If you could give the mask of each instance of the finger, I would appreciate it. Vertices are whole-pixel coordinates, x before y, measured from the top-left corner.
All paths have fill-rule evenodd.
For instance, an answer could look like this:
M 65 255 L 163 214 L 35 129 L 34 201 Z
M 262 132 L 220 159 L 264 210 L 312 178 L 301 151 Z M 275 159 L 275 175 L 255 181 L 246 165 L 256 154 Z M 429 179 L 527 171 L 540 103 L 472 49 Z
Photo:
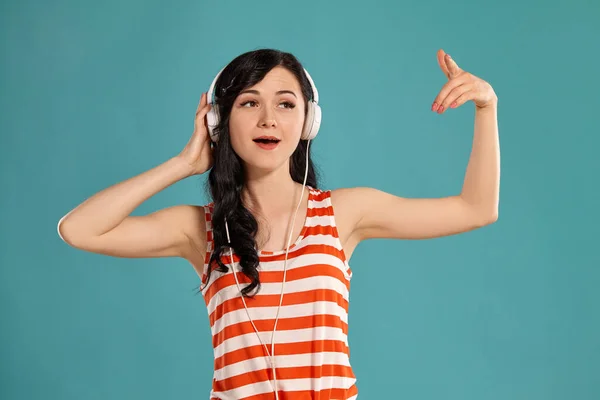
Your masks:
M 198 115 L 198 113 L 203 106 L 204 98 L 204 94 L 203 92 L 201 96 L 200 94 L 200 101 L 198 102 L 198 106 L 196 108 L 196 115 Z
M 437 60 L 440 67 L 448 79 L 450 79 L 450 72 L 447 65 L 445 61 L 445 57 L 446 53 L 441 49 L 437 51 Z
M 466 76 L 459 76 L 452 79 L 442 86 L 442 88 L 434 100 L 432 106 L 432 111 L 437 111 L 440 106 L 441 106 L 442 102 L 448 95 L 453 89 L 466 83 L 467 81 Z
M 451 77 L 457 76 L 462 70 L 460 68 L 454 60 L 449 54 L 446 54 L 445 58 L 445 62 Z
M 209 111 L 211 109 L 211 105 L 209 104 L 207 104 L 197 112 L 196 116 L 196 120 L 199 121 L 203 119 Z
M 457 99 L 469 92 L 473 92 L 473 84 L 466 83 L 455 88 L 449 93 L 447 97 L 442 100 L 440 109 L 443 110 L 439 113 L 442 113 L 449 108 L 454 108 L 458 107 Z
M 471 90 L 464 93 L 460 96 L 453 102 L 454 106 L 451 103 L 451 108 L 455 108 L 459 107 L 464 104 L 468 101 L 473 99 L 474 97 L 474 92 L 475 91 Z
M 206 128 L 208 127 L 208 123 L 206 118 L 206 114 L 207 114 L 210 108 L 210 104 L 202 109 L 201 110 L 196 116 L 195 120 L 194 121 L 195 130 L 197 130 L 200 128 Z
M 196 116 L 207 104 L 206 97 L 206 93 L 202 93 L 201 98 L 196 111 Z

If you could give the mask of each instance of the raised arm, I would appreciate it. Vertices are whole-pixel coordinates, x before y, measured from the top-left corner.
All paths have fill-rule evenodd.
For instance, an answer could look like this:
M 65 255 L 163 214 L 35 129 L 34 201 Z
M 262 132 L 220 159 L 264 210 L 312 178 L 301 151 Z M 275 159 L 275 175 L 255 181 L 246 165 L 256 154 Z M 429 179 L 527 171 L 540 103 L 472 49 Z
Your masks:
M 194 131 L 187 145 L 180 154 L 149 170 L 105 189 L 93 195 L 61 218 L 57 227 L 59 236 L 71 246 L 91 252 L 120 257 L 157 257 L 178 256 L 189 258 L 197 247 L 205 248 L 205 231 L 204 212 L 202 207 L 190 205 L 179 205 L 163 209 L 144 216 L 134 216 L 130 215 L 140 204 L 152 196 L 178 181 L 192 175 L 202 174 L 212 166 L 212 151 L 204 117 L 210 108 L 204 93 L 196 111 Z
M 172 158 L 164 163 L 145 172 L 102 190 L 86 200 L 61 218 L 57 227 L 59 235 L 69 245 L 86 251 L 120 257 L 152 257 L 185 256 L 189 244 L 188 236 L 203 223 L 203 215 L 199 216 L 195 206 L 187 205 L 179 205 L 163 209 L 144 216 L 129 216 L 144 201 L 160 191 L 189 175 L 189 165 L 177 158 Z
M 500 162 L 499 137 L 497 119 L 497 108 L 498 100 L 491 86 L 486 82 L 460 69 L 452 59 L 440 50 L 438 60 L 442 69 L 449 79 L 435 99 L 432 111 L 441 114 L 449 108 L 455 108 L 472 99 L 475 104 L 475 118 L 473 144 L 461 192 L 457 195 L 437 198 L 403 198 L 376 189 L 363 187 L 337 190 L 331 195 L 344 215 L 352 233 L 359 241 L 372 238 L 422 239 L 451 235 L 467 231 L 495 222 L 498 217 Z

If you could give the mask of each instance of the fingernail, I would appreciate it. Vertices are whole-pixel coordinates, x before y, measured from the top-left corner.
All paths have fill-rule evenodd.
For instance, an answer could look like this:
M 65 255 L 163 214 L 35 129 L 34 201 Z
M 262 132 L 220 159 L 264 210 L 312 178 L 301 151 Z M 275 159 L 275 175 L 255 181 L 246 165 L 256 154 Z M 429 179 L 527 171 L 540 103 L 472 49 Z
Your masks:
M 432 106 L 432 111 L 437 111 L 438 105 L 435 101 Z
M 438 113 L 441 114 L 443 112 L 444 108 L 444 106 L 440 106 L 439 110 L 438 108 Z
M 457 106 L 457 102 L 456 101 L 452 103 L 450 107 L 452 108 L 456 108 Z

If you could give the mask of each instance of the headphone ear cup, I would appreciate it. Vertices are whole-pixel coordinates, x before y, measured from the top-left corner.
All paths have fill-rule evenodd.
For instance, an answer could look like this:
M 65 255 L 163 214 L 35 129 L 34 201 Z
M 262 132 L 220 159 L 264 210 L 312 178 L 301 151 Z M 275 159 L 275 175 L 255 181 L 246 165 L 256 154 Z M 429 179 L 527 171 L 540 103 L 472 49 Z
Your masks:
M 302 134 L 301 139 L 306 140 L 310 140 L 314 139 L 317 135 L 318 131 L 320 127 L 321 119 L 321 111 L 320 107 L 316 102 L 310 101 L 308 105 L 307 115 L 306 116 Z
M 219 120 L 218 115 L 216 111 L 212 105 L 211 107 L 207 114 L 206 113 L 207 122 L 207 126 L 210 137 L 213 142 L 218 142 L 218 134 L 215 133 L 215 129 L 218 124 Z
M 306 140 L 307 140 L 310 135 L 310 133 L 312 125 L 314 118 L 314 108 L 312 102 L 309 102 L 308 105 L 307 110 L 307 114 L 306 114 L 302 132 L 301 139 Z

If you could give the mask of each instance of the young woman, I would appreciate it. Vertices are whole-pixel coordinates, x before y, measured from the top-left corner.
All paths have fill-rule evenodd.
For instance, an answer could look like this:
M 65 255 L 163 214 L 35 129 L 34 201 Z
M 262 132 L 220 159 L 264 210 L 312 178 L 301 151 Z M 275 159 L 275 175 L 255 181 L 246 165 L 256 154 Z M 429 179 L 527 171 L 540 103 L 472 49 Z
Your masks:
M 191 263 L 201 280 L 200 288 L 208 310 L 214 349 L 214 374 L 210 399 L 356 399 L 357 393 L 356 379 L 350 364 L 347 332 L 349 287 L 352 273 L 348 262 L 358 242 L 374 238 L 424 239 L 466 232 L 496 221 L 499 192 L 499 150 L 497 120 L 497 97 L 488 83 L 461 69 L 442 49 L 438 53 L 439 66 L 449 79 L 435 99 L 431 110 L 440 113 L 473 100 L 476 110 L 473 148 L 460 195 L 429 199 L 404 199 L 372 188 L 361 187 L 332 190 L 320 189 L 310 155 L 310 141 L 317 135 L 320 119 L 317 88 L 308 73 L 292 54 L 266 48 L 239 55 L 217 75 L 208 94 L 203 94 L 196 113 L 195 130 L 182 152 L 155 168 L 103 190 L 83 202 L 59 221 L 59 236 L 72 247 L 117 257 L 183 257 Z M 207 172 L 212 201 L 204 206 L 177 205 L 143 216 L 129 215 L 145 200 L 183 178 Z

